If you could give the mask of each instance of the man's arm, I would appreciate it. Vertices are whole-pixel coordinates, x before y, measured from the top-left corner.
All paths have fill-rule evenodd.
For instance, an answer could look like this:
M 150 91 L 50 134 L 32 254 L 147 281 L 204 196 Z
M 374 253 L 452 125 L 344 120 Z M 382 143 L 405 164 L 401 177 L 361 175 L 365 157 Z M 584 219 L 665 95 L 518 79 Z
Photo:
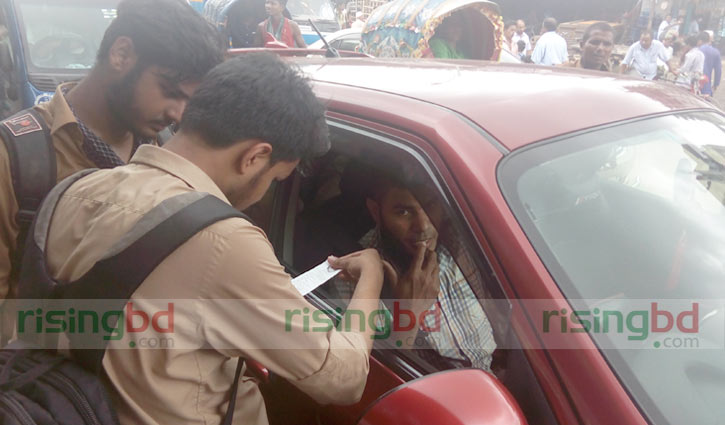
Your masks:
M 290 20 L 290 24 L 292 28 L 293 34 L 295 41 L 296 46 L 300 48 L 306 48 L 307 46 L 301 34 L 301 30 L 296 22 Z
M 269 242 L 261 229 L 245 224 L 222 240 L 214 241 L 213 250 L 222 250 L 223 254 L 209 275 L 211 284 L 203 288 L 200 316 L 204 321 L 199 325 L 204 344 L 230 357 L 243 357 L 253 359 L 287 380 L 318 402 L 342 404 L 356 402 L 362 394 L 369 370 L 369 355 L 372 344 L 369 327 L 337 330 L 331 319 L 304 299 L 292 285 L 290 277 L 279 263 Z M 364 251 L 353 258 L 344 258 L 347 273 L 358 278 L 358 290 L 351 308 L 357 308 L 366 319 L 378 306 L 380 289 L 382 285 L 382 266 L 376 253 Z
M 714 79 L 712 83 L 712 87 L 713 93 L 719 86 L 721 81 L 722 73 L 722 62 L 721 55 L 717 51 L 717 56 L 714 65 L 715 75 Z
M 257 30 L 255 36 L 254 45 L 258 47 L 264 47 L 264 34 L 266 31 L 266 29 L 264 25 L 264 22 L 258 24 Z
M 622 73 L 627 73 L 627 72 L 631 66 L 633 61 L 634 51 L 634 45 L 632 45 L 628 50 L 622 62 L 622 68 L 621 66 Z
M 541 64 L 545 50 L 544 46 L 545 42 L 545 40 L 543 40 L 539 39 L 539 40 L 534 48 L 531 58 L 532 62 L 536 64 Z

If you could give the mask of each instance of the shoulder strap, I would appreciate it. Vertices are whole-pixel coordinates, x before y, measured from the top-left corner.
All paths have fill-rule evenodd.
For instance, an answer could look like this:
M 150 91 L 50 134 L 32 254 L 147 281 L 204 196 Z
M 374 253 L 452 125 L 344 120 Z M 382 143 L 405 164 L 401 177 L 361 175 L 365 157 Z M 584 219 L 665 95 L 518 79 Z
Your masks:
M 17 241 L 17 246 L 12 259 L 12 273 L 16 276 L 18 272 L 25 240 L 36 212 L 45 196 L 54 186 L 57 178 L 55 153 L 52 143 L 50 132 L 44 120 L 34 109 L 30 108 L 22 111 L 10 118 L 4 120 L 0 126 L 0 135 L 5 143 L 9 158 L 13 188 L 19 209 L 16 219 L 20 229 Z

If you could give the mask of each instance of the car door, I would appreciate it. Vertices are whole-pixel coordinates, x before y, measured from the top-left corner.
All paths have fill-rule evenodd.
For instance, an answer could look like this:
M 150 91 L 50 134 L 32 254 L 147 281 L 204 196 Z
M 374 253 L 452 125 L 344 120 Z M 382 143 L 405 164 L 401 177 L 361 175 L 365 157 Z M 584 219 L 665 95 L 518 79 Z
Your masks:
M 378 155 L 383 159 L 396 161 L 418 174 L 429 197 L 433 197 L 438 210 L 439 226 L 443 241 L 451 247 L 455 261 L 469 280 L 491 323 L 496 340 L 501 348 L 494 356 L 494 372 L 515 397 L 531 423 L 552 424 L 556 422 L 543 390 L 510 325 L 511 305 L 486 256 L 481 249 L 479 238 L 469 223 L 469 213 L 463 211 L 455 194 L 461 194 L 449 167 L 436 153 L 437 147 L 415 134 L 372 121 L 331 110 L 329 122 L 333 147 L 331 152 L 316 163 L 314 172 L 307 176 L 297 175 L 276 187 L 271 198 L 272 211 L 264 214 L 272 218 L 267 231 L 281 261 L 294 276 L 325 259 L 327 254 L 344 255 L 365 230 L 365 210 L 336 205 L 342 186 L 355 193 L 355 185 L 345 181 L 346 176 L 344 168 L 352 160 Z M 371 358 L 371 370 L 362 400 L 353 406 L 318 406 L 287 383 L 277 382 L 269 386 L 266 395 L 270 412 L 289 407 L 290 401 L 300 409 L 296 416 L 331 424 L 354 424 L 376 400 L 395 387 L 444 369 L 409 350 L 396 350 L 376 345 Z M 330 292 L 324 284 L 307 297 L 318 308 L 330 310 L 335 307 L 329 303 Z M 351 222 L 359 227 L 355 233 L 346 234 Z M 271 412 L 272 422 L 285 423 L 287 418 L 275 418 Z M 333 222 L 341 215 L 347 218 L 342 225 Z

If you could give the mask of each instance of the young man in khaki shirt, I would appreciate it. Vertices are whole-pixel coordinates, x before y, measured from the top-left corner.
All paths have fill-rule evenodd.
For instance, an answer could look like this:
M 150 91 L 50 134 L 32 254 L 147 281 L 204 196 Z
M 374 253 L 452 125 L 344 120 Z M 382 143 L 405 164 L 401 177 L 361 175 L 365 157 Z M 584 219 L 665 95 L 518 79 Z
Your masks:
M 124 164 L 141 144 L 155 142 L 156 134 L 168 125 L 179 121 L 188 100 L 206 72 L 223 60 L 224 48 L 213 28 L 185 2 L 176 0 L 122 0 L 117 9 L 117 17 L 107 29 L 98 52 L 97 64 L 81 82 L 60 85 L 51 101 L 35 107 L 49 128 L 55 155 L 58 181 L 80 170 L 88 168 L 110 168 Z M 9 159 L 5 144 L 0 142 L 0 303 L 15 291 L 14 275 L 18 270 L 12 270 L 12 261 L 17 249 L 19 226 L 16 218 L 18 206 L 13 188 Z M 2 322 L 0 337 L 8 338 L 14 321 L 6 316 Z
M 349 330 L 309 331 L 300 315 L 292 319 L 289 312 L 317 311 L 292 285 L 263 231 L 243 218 L 232 218 L 215 223 L 194 236 L 159 264 L 129 300 L 136 305 L 172 298 L 177 301 L 174 313 L 174 349 L 129 349 L 135 338 L 127 332 L 120 340 L 110 341 L 102 365 L 122 424 L 219 424 L 225 412 L 238 356 L 258 361 L 321 403 L 351 404 L 359 399 L 366 384 L 374 328 L 353 322 Z M 128 165 L 96 172 L 76 182 L 63 194 L 51 219 L 46 251 L 50 273 L 60 281 L 73 281 L 83 275 L 121 239 L 149 210 L 175 195 L 192 192 L 206 192 L 242 210 L 261 200 L 273 181 L 287 178 L 299 162 L 324 153 L 329 147 L 324 111 L 300 73 L 271 54 L 250 54 L 224 62 L 209 73 L 187 106 L 179 131 L 163 148 L 149 145 L 141 146 Z M 368 318 L 377 309 L 383 276 L 382 261 L 375 250 L 366 250 L 340 258 L 330 258 L 330 264 L 358 282 L 349 308 Z M 234 419 L 235 424 L 267 424 L 265 405 L 255 381 L 245 377 L 240 381 Z

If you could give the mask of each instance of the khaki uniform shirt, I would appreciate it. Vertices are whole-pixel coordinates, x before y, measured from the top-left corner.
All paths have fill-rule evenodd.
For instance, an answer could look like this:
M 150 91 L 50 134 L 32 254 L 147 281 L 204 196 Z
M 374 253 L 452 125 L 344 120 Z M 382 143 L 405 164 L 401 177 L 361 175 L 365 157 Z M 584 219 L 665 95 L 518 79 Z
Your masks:
M 355 331 L 302 332 L 302 323 L 291 324 L 293 332 L 286 332 L 287 318 L 281 310 L 315 311 L 314 307 L 301 297 L 275 256 L 272 246 L 261 229 L 241 218 L 231 218 L 216 223 L 195 235 L 164 260 L 136 290 L 130 302 L 141 304 L 146 300 L 172 298 L 179 301 L 175 314 L 174 349 L 128 349 L 132 336 L 127 332 L 122 339 L 110 343 L 103 362 L 113 399 L 122 424 L 219 424 L 225 412 L 235 367 L 237 356 L 252 358 L 286 379 L 320 403 L 353 403 L 361 396 L 369 369 L 368 355 L 363 334 Z M 96 172 L 74 184 L 61 198 L 51 221 L 47 247 L 48 265 L 54 277 L 67 281 L 78 279 L 112 248 L 142 216 L 165 199 L 188 192 L 206 192 L 228 202 L 222 192 L 204 172 L 186 159 L 159 147 L 142 145 L 127 166 Z M 239 387 L 234 420 L 235 424 L 266 424 L 267 420 L 264 403 L 255 380 L 243 377 Z
M 51 101 L 35 107 L 46 123 L 50 131 L 55 152 L 57 167 L 57 177 L 58 181 L 80 170 L 96 167 L 86 156 L 82 148 L 83 136 L 74 115 L 62 94 L 61 85 L 57 90 Z M 0 305 L 9 293 L 14 292 L 16 282 L 10 282 L 11 266 L 11 260 L 16 248 L 19 229 L 16 219 L 18 206 L 13 188 L 9 158 L 5 144 L 0 142 Z M 13 317 L 4 316 L 1 320 L 0 335 L 6 341 L 12 333 Z

